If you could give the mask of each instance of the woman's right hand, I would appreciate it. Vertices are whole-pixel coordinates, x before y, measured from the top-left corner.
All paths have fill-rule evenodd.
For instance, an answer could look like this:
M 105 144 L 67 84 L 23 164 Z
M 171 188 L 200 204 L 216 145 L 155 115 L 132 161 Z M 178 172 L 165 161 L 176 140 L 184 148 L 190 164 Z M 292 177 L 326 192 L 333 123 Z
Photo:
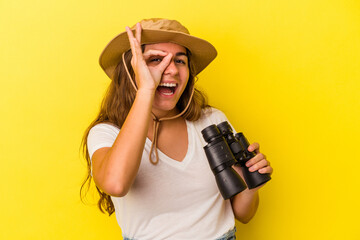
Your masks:
M 148 91 L 155 92 L 155 91 L 161 80 L 163 72 L 169 64 L 172 58 L 172 54 L 163 51 L 157 50 L 149 50 L 142 53 L 141 44 L 141 31 L 142 31 L 140 23 L 136 24 L 135 34 L 135 38 L 132 31 L 128 26 L 126 29 L 128 36 L 133 56 L 131 60 L 131 64 L 134 70 L 135 74 L 135 80 L 139 91 L 141 89 Z M 150 69 L 146 62 L 153 61 L 159 61 L 159 64 L 153 64 Z

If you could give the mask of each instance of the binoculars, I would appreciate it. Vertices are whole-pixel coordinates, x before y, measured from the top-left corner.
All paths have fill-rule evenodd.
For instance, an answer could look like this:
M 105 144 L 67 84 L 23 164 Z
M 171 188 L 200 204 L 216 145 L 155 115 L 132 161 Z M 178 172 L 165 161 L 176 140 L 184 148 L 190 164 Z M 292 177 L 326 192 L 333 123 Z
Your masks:
M 257 154 L 247 151 L 249 144 L 243 133 L 237 133 L 234 135 L 231 127 L 227 121 L 225 121 L 217 125 L 214 124 L 207 127 L 201 131 L 203 137 L 207 144 L 204 148 L 211 169 L 215 177 L 220 192 L 224 199 L 228 199 L 243 191 L 248 187 L 250 189 L 255 188 L 265 183 L 271 179 L 270 174 L 262 174 L 257 171 L 253 172 L 249 171 L 245 164 L 249 160 Z M 246 184 L 238 174 L 232 167 L 235 164 L 240 164 Z

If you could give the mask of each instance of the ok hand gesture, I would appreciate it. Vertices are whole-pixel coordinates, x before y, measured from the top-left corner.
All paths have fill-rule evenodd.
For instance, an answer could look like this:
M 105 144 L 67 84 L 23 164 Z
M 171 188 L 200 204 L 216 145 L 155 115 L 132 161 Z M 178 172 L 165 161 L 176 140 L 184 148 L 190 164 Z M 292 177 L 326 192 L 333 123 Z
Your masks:
M 141 33 L 142 29 L 140 23 L 136 23 L 135 38 L 132 31 L 128 26 L 126 29 L 128 36 L 131 48 L 132 55 L 131 64 L 134 70 L 135 74 L 135 80 L 137 84 L 138 90 L 142 89 L 148 91 L 155 92 L 155 91 L 161 80 L 163 72 L 169 64 L 172 58 L 172 54 L 163 51 L 157 50 L 150 50 L 142 52 L 141 43 Z M 147 62 L 154 56 L 160 57 L 161 61 L 157 65 L 150 68 L 147 66 Z

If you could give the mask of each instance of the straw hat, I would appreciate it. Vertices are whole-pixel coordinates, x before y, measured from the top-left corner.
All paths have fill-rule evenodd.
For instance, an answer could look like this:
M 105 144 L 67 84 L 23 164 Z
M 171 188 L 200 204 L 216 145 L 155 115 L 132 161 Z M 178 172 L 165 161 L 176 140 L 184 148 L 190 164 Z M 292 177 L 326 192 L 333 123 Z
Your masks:
M 178 21 L 158 18 L 153 18 L 151 19 L 145 19 L 140 22 L 142 27 L 141 44 L 149 44 L 167 42 L 175 43 L 185 47 L 191 52 L 191 59 L 195 67 L 195 75 L 201 72 L 216 56 L 217 52 L 213 45 L 202 39 L 190 35 L 189 31 L 182 25 Z M 101 54 L 99 61 L 100 65 L 108 76 L 112 79 L 114 71 L 117 65 L 121 61 L 122 53 L 131 49 L 126 31 L 124 31 L 111 40 L 107 45 Z M 134 32 L 135 25 L 131 28 Z

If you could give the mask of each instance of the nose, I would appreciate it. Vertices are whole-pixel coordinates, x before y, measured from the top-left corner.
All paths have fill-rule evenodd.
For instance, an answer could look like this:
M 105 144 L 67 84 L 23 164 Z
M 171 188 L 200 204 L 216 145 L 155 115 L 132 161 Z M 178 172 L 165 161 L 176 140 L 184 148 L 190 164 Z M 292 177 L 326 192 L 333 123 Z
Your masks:
M 174 61 L 172 59 L 169 64 L 164 71 L 164 74 L 175 75 L 178 73 L 178 69 Z

